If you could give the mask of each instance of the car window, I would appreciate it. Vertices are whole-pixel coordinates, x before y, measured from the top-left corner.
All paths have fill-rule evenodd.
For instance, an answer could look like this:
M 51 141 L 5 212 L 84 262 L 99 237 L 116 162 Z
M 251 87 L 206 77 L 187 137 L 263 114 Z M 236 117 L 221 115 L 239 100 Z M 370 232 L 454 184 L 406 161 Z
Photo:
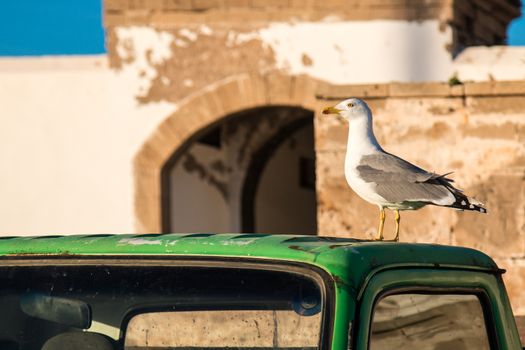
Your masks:
M 123 345 L 129 350 L 192 348 L 279 348 L 318 349 L 321 338 L 321 325 L 324 312 L 322 290 L 318 280 L 304 274 L 254 268 L 238 268 L 237 264 L 231 267 L 185 266 L 142 266 L 95 264 L 91 266 L 59 265 L 35 266 L 0 266 L 0 349 L 37 350 L 48 350 L 74 348 L 74 344 L 89 344 L 90 348 L 102 350 L 119 348 Z
M 482 307 L 480 300 L 476 295 L 458 294 L 418 294 L 403 294 L 389 295 L 379 300 L 375 307 L 372 321 L 369 348 L 373 350 L 401 349 L 406 350 L 439 350 L 452 349 L 456 350 L 471 349 L 490 349 L 490 345 Z
M 125 339 L 125 350 L 146 349 L 163 349 L 190 348 L 203 349 L 207 348 L 220 349 L 283 349 L 316 349 L 319 341 L 318 337 L 320 329 L 320 314 L 310 316 L 302 315 L 292 310 L 260 310 L 256 311 L 238 310 L 226 311 L 201 311 L 159 312 L 139 314 L 132 318 L 127 327 Z

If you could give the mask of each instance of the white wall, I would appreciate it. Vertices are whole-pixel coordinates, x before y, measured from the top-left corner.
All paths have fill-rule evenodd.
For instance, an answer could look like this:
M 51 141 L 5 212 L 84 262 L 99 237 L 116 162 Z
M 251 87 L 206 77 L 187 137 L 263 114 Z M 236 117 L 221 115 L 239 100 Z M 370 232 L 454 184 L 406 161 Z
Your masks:
M 453 69 L 459 79 L 463 81 L 481 81 L 504 80 L 525 80 L 525 47 L 494 46 L 492 47 L 472 47 L 468 48 L 459 54 L 453 62 Z
M 439 20 L 412 21 L 388 20 L 354 21 L 344 22 L 335 18 L 320 22 L 275 23 L 254 32 L 231 35 L 231 42 L 238 44 L 254 39 L 262 39 L 263 43 L 275 53 L 277 66 L 294 74 L 308 74 L 316 78 L 339 84 L 399 81 L 401 82 L 435 80 L 447 80 L 451 72 L 452 58 L 446 47 L 452 40 L 452 34 L 449 26 L 441 31 Z M 307 57 L 306 63 L 303 57 Z
M 0 59 L 0 231 L 1 235 L 20 234 L 134 232 L 133 202 L 132 159 L 145 139 L 162 119 L 175 109 L 174 105 L 167 103 L 154 103 L 139 107 L 134 98 L 138 82 L 138 78 L 124 69 L 119 72 L 110 71 L 105 56 L 90 57 L 8 58 Z

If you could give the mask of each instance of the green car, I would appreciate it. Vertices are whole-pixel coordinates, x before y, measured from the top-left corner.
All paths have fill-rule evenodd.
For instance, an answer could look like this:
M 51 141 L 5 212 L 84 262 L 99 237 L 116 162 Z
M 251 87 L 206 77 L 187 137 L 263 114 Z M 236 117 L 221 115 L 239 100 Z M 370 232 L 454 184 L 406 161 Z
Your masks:
M 249 234 L 154 234 L 150 235 L 103 235 L 81 236 L 4 237 L 0 239 L 1 275 L 0 349 L 43 350 L 125 349 L 130 350 L 155 349 L 259 350 L 272 349 L 360 349 L 444 350 L 449 349 L 521 349 L 518 333 L 501 276 L 502 272 L 490 257 L 471 249 L 435 245 L 376 242 L 312 236 Z

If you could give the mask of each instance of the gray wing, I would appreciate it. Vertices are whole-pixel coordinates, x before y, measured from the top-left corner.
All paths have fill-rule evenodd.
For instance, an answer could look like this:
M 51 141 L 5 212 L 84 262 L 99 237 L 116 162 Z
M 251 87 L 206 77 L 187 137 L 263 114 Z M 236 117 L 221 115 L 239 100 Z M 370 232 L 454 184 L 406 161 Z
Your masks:
M 443 175 L 428 172 L 396 156 L 385 152 L 380 154 L 366 155 L 362 157 L 357 169 L 359 175 L 365 182 L 372 182 L 377 185 L 376 192 L 387 201 L 391 203 L 414 202 L 420 202 L 431 203 L 441 205 L 451 205 L 454 201 L 454 193 L 459 190 L 455 189 L 451 184 L 452 180 L 448 179 Z

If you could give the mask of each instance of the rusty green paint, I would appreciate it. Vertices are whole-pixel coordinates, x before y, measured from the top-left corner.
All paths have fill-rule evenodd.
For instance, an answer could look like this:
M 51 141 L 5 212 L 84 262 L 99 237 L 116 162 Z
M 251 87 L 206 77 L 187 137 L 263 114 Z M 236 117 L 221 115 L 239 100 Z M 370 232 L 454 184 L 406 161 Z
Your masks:
M 402 264 L 408 264 L 412 266 L 432 266 L 453 267 L 480 270 L 496 270 L 497 266 L 491 258 L 480 252 L 472 249 L 428 244 L 416 244 L 362 241 L 351 239 L 293 235 L 227 234 L 148 234 L 144 235 L 90 235 L 23 237 L 8 237 L 0 238 L 0 256 L 15 255 L 125 255 L 176 255 L 245 257 L 284 260 L 313 264 L 324 269 L 332 275 L 337 276 L 354 290 L 358 290 L 368 275 L 375 269 Z
M 333 279 L 335 285 L 336 303 L 332 349 L 346 349 L 348 340 L 348 326 L 355 316 L 356 304 L 371 276 L 381 271 L 396 268 L 412 269 L 417 268 L 482 271 L 494 274 L 498 268 L 492 259 L 483 253 L 472 249 L 428 244 L 416 244 L 364 241 L 351 239 L 293 235 L 235 234 L 152 234 L 148 235 L 110 235 L 35 237 L 8 237 L 0 238 L 0 256 L 6 257 L 57 256 L 78 258 L 82 256 L 165 256 L 226 257 L 286 261 L 314 265 L 326 271 Z

